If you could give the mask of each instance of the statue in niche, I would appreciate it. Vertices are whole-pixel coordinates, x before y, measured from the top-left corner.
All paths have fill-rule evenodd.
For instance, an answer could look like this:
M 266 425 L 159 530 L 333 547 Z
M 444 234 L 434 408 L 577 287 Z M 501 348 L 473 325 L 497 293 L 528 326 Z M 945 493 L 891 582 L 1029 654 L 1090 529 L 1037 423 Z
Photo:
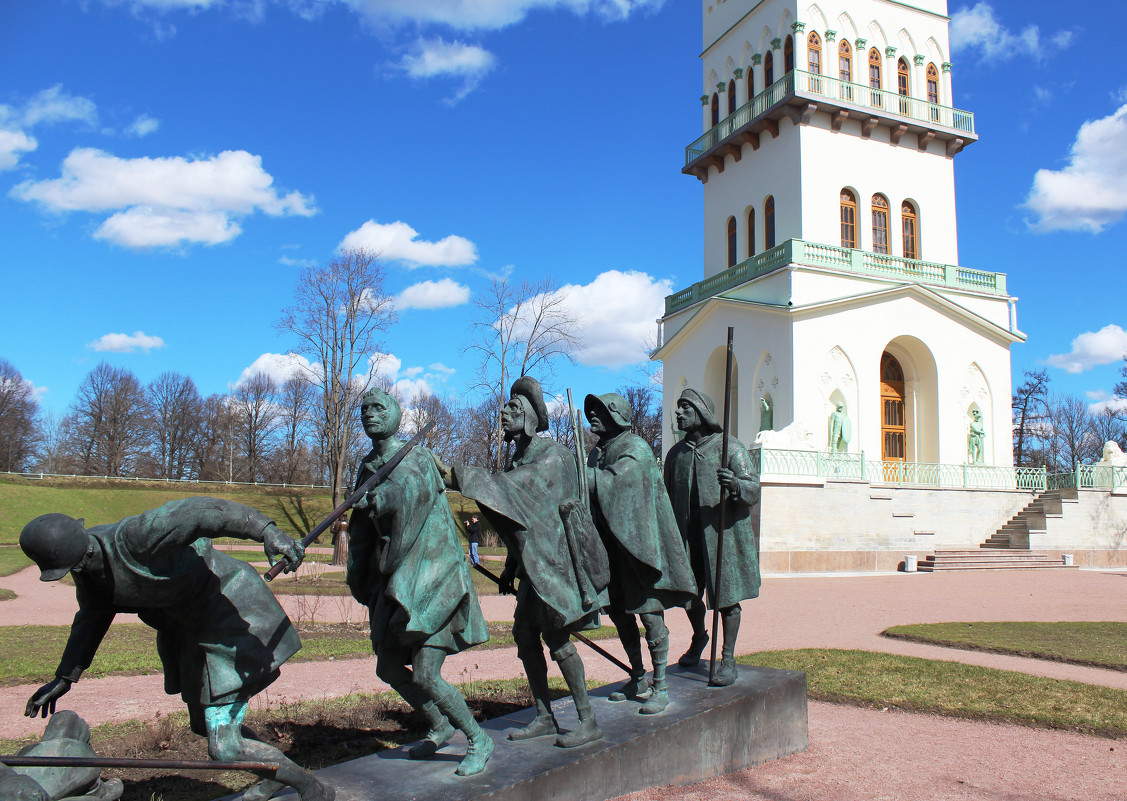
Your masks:
M 766 396 L 761 396 L 760 424 L 759 431 L 773 431 L 773 409 L 771 403 L 770 398 Z
M 116 778 L 104 780 L 100 777 L 101 769 L 94 767 L 22 767 L 10 768 L 0 763 L 0 799 L 7 801 L 115 801 L 122 796 L 124 789 L 122 781 Z M 90 744 L 90 730 L 86 722 L 73 711 L 61 710 L 51 716 L 41 741 L 18 750 L 17 756 L 44 757 L 89 758 L 97 756 Z
M 970 425 L 968 436 L 968 464 L 984 464 L 984 456 L 985 428 L 982 419 L 982 412 L 977 408 L 972 410 L 972 415 L 973 419 Z
M 422 741 L 408 750 L 414 759 L 429 758 L 460 729 L 466 736 L 469 749 L 454 773 L 462 777 L 482 772 L 495 747 L 492 739 L 475 720 L 460 691 L 441 677 L 445 657 L 486 641 L 488 635 L 457 527 L 445 495 L 445 487 L 430 451 L 418 445 L 408 453 L 392 472 L 357 503 L 351 515 L 347 583 L 355 599 L 369 608 L 371 639 L 377 658 L 376 674 L 429 720 L 430 729 Z M 373 445 L 359 469 L 355 487 L 362 484 L 405 445 L 396 436 L 402 415 L 398 401 L 378 387 L 365 394 L 361 401 L 361 422 Z
M 760 573 L 750 509 L 760 498 L 759 479 L 746 448 L 736 439 L 729 436 L 728 463 L 721 465 L 722 427 L 716 418 L 714 402 L 707 395 L 687 388 L 677 401 L 677 420 L 686 437 L 669 450 L 665 465 L 665 483 L 697 583 L 697 594 L 687 610 L 694 634 L 689 648 L 678 663 L 686 668 L 697 664 L 709 639 L 705 623 L 706 609 L 719 609 L 723 625 L 722 663 L 714 672 L 713 683 L 722 687 L 736 681 L 734 652 L 741 621 L 741 601 L 759 596 Z M 720 505 L 726 503 L 723 560 L 719 567 L 716 563 Z
M 191 730 L 208 738 L 208 755 L 219 761 L 262 761 L 279 763 L 279 770 L 245 792 L 246 801 L 265 801 L 285 785 L 296 789 L 302 801 L 332 801 L 335 791 L 289 760 L 274 746 L 244 737 L 242 725 L 249 699 L 278 679 L 280 666 L 301 648 L 298 634 L 265 582 L 249 564 L 213 549 L 212 538 L 231 537 L 262 543 L 268 560 L 285 559 L 287 573 L 298 568 L 305 550 L 259 511 L 227 500 L 193 496 L 114 523 L 85 529 L 83 520 L 53 513 L 40 516 L 26 525 L 20 535 L 20 548 L 41 568 L 41 581 L 53 581 L 72 574 L 79 606 L 54 679 L 32 694 L 24 713 L 29 716 L 53 714 L 56 702 L 89 666 L 117 612 L 133 613 L 157 631 L 156 646 L 163 665 L 166 693 L 179 693 L 188 707 Z
M 852 432 L 852 423 L 845 411 L 843 402 L 837 402 L 835 411 L 831 413 L 829 420 L 829 436 L 828 443 L 830 451 L 834 453 L 844 453 L 848 451 L 848 446 L 851 440 Z
M 606 552 L 588 512 L 580 499 L 576 459 L 568 448 L 538 433 L 548 430 L 549 418 L 539 381 L 524 375 L 514 382 L 500 418 L 505 439 L 516 446 L 510 466 L 502 473 L 492 474 L 486 469 L 458 463 L 438 466 L 448 487 L 477 502 L 484 515 L 508 547 L 508 554 L 500 584 L 501 592 L 517 594 L 513 634 L 535 703 L 536 715 L 530 724 L 509 734 L 509 740 L 519 741 L 555 735 L 557 747 L 576 747 L 603 737 L 587 694 L 583 661 L 570 639 L 570 632 L 597 627 L 599 610 L 608 604 L 609 571 Z M 572 695 L 580 722 L 573 731 L 562 733 L 553 714 L 542 640 L 546 644 Z
M 629 429 L 634 410 L 623 396 L 611 393 L 585 397 L 584 412 L 599 443 L 588 457 L 587 468 L 592 515 L 608 554 L 610 573 L 608 612 L 631 665 L 630 677 L 623 687 L 609 695 L 610 701 L 639 700 L 648 688 L 636 615 L 642 620 L 653 671 L 652 689 L 639 710 L 641 714 L 656 714 L 664 711 L 670 701 L 665 677 L 670 635 L 664 621 L 664 610 L 675 606 L 686 607 L 696 595 L 696 583 L 659 468 L 648 443 Z

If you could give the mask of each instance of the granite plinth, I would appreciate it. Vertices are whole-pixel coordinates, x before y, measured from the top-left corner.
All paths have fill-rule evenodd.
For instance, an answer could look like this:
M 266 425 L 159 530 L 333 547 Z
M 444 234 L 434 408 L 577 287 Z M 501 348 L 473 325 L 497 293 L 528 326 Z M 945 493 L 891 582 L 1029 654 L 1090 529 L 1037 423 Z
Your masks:
M 592 702 L 605 738 L 573 749 L 556 748 L 552 736 L 519 742 L 507 741 L 508 733 L 532 720 L 531 708 L 482 724 L 498 746 L 484 773 L 463 779 L 453 773 L 466 750 L 466 741 L 460 733 L 428 761 L 410 760 L 404 746 L 316 771 L 318 778 L 335 787 L 337 801 L 455 801 L 601 801 L 654 786 L 690 784 L 804 750 L 808 744 L 806 678 L 803 672 L 740 666 L 738 682 L 726 688 L 708 687 L 706 662 L 696 669 L 669 668 L 670 705 L 664 713 L 653 716 L 638 715 L 639 702 L 611 702 L 605 697 L 619 685 L 610 685 L 591 692 Z M 552 704 L 558 721 L 566 731 L 577 723 L 572 701 L 561 699 Z

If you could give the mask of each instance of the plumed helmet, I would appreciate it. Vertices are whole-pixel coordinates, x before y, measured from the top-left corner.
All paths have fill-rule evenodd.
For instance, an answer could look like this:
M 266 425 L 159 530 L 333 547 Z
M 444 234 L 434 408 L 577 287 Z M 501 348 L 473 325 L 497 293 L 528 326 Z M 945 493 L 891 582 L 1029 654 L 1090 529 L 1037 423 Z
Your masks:
M 626 429 L 630 427 L 633 414 L 632 406 L 624 397 L 616 393 L 607 393 L 602 395 L 587 394 L 584 403 L 584 414 L 589 420 L 593 409 L 599 409 L 604 410 L 617 427 Z
M 547 431 L 549 427 L 549 419 L 541 385 L 536 379 L 529 376 L 520 376 L 512 385 L 510 392 L 510 397 L 524 397 L 530 404 L 536 416 L 537 420 L 535 431 L 540 432 Z
M 692 388 L 687 388 L 681 394 L 678 401 L 686 401 L 692 405 L 700 415 L 706 427 L 715 432 L 721 432 L 723 427 L 718 421 L 715 414 L 715 404 L 711 397 Z
M 61 578 L 82 561 L 90 544 L 90 539 L 84 528 L 84 521 L 58 513 L 48 513 L 35 518 L 24 527 L 20 534 L 19 543 L 23 552 L 38 565 L 41 571 L 40 581 L 53 581 Z

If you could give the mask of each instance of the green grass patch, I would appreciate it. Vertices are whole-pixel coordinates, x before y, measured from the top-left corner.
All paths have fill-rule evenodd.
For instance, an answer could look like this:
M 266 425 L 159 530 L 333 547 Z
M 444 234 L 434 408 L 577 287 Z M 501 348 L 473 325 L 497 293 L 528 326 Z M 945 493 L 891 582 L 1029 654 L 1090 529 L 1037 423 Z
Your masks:
M 61 656 L 70 630 L 69 626 L 2 626 L 0 630 L 0 652 L 6 655 L 0 662 L 0 687 L 44 682 L 50 679 Z M 154 630 L 141 623 L 121 623 L 112 625 L 84 678 L 99 678 L 111 675 L 132 675 L 160 673 L 161 665 L 156 651 Z M 303 624 L 298 626 L 303 648 L 291 661 L 316 661 L 362 657 L 373 654 L 367 627 L 353 624 Z M 490 640 L 477 648 L 483 650 L 507 647 L 514 645 L 511 622 L 487 623 Z M 604 627 L 583 633 L 590 639 L 603 639 L 617 636 L 613 627 Z
M 917 624 L 892 627 L 882 632 L 883 636 L 963 649 L 1015 655 L 1127 671 L 1127 622 L 955 622 L 932 624 Z
M 1127 737 L 1127 691 L 1105 687 L 959 663 L 856 650 L 804 649 L 755 653 L 737 658 L 742 664 L 806 671 L 809 696 L 820 700 L 899 709 L 1041 727 L 1071 730 L 1111 737 Z
M 6 545 L 0 545 L 0 577 L 9 576 L 33 564 L 31 560 L 24 554 L 17 544 L 10 544 Z
M 9 600 L 13 599 L 17 597 L 16 593 L 13 591 L 8 589 L 0 588 L 0 601 Z

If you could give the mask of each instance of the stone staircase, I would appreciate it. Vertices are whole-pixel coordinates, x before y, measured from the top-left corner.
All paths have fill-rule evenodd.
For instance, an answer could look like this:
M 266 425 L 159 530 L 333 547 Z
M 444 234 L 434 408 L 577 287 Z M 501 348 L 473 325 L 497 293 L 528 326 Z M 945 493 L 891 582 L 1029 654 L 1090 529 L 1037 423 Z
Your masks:
M 919 562 L 917 570 L 924 572 L 944 570 L 1021 569 L 1067 568 L 1062 557 L 1052 558 L 1029 549 L 1031 534 L 1044 534 L 1048 518 L 1062 518 L 1065 504 L 1076 499 L 1075 490 L 1053 490 L 1041 493 L 975 550 L 939 550 Z

